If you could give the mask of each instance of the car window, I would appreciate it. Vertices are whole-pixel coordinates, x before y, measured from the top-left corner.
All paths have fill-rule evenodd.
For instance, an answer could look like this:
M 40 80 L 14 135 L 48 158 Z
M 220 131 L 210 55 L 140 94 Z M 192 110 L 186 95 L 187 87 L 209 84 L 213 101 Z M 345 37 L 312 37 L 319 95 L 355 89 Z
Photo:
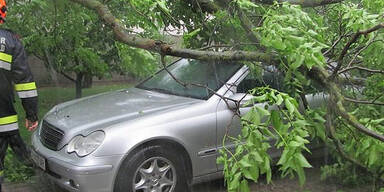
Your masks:
M 288 92 L 288 89 L 284 81 L 284 74 L 277 69 L 277 68 L 273 66 L 269 66 L 259 71 L 251 71 L 240 83 L 237 88 L 237 92 L 240 93 L 247 93 L 251 90 L 256 87 L 260 87 L 267 86 L 282 92 Z M 324 87 L 315 82 L 312 82 L 309 87 L 305 85 L 303 88 L 305 93 L 308 94 L 314 94 L 319 93 L 324 91 Z
M 272 88 L 280 91 L 284 91 L 284 77 L 282 73 L 278 71 L 277 67 L 272 66 L 268 66 L 268 67 L 264 69 L 260 72 L 261 71 L 251 71 L 240 83 L 237 88 L 237 92 L 240 93 L 247 93 L 252 89 L 256 87 L 261 87 L 268 86 Z
M 179 82 L 175 81 L 173 77 L 165 70 L 162 70 L 157 73 L 137 86 L 137 88 L 156 91 L 164 93 L 195 98 L 202 99 L 207 99 L 214 94 L 209 89 L 216 91 L 231 77 L 243 66 L 233 62 L 208 62 L 189 59 L 182 59 L 166 67 L 169 71 Z M 180 83 L 181 82 L 189 84 L 197 84 L 205 86 L 209 88 L 194 86 L 183 87 Z

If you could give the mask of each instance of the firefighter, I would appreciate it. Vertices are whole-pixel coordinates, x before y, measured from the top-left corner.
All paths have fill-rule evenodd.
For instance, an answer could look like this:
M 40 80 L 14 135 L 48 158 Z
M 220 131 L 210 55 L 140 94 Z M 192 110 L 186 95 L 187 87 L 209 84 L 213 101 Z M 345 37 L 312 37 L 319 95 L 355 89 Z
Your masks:
M 22 44 L 17 35 L 10 31 L 5 29 L 0 29 L 0 192 L 1 190 L 1 184 L 3 181 L 4 161 L 8 144 L 19 159 L 23 161 L 30 162 L 29 157 L 29 151 L 27 147 L 20 136 L 18 129 L 18 117 L 13 104 L 15 100 L 14 96 L 15 91 L 22 102 L 22 105 L 26 113 L 26 126 L 29 131 L 33 131 L 38 126 L 37 107 L 37 93 L 36 86 L 29 67 L 27 63 L 27 57 Z M 5 0 L 0 0 L 0 23 L 4 23 L 7 11 L 6 3 Z

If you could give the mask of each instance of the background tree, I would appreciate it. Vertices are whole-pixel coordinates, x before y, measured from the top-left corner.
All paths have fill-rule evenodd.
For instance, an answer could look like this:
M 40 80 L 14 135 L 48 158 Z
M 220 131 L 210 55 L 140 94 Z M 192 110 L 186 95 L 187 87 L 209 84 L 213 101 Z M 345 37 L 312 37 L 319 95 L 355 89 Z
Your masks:
M 49 70 L 53 80 L 57 80 L 56 72 L 61 74 L 76 84 L 76 98 L 81 97 L 81 92 L 82 88 L 91 86 L 93 77 L 101 78 L 106 76 L 110 76 L 112 72 L 124 74 L 139 63 L 145 61 L 146 65 L 145 70 L 130 70 L 134 76 L 142 76 L 152 72 L 156 69 L 154 63 L 154 57 L 139 50 L 127 47 L 114 41 L 112 32 L 106 28 L 105 24 L 99 20 L 96 14 L 91 11 L 71 2 L 58 0 L 48 1 L 32 0 L 34 1 L 14 1 L 10 6 L 10 16 L 6 24 L 10 28 L 21 35 L 29 53 L 33 54 L 43 61 Z

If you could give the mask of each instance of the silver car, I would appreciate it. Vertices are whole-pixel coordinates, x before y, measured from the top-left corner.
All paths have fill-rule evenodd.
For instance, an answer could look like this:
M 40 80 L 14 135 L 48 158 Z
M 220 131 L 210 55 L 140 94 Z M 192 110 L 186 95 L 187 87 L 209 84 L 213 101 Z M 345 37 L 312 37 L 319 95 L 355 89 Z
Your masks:
M 33 147 L 32 158 L 41 169 L 57 184 L 69 191 L 96 192 L 172 192 L 187 191 L 189 186 L 196 183 L 222 177 L 222 167 L 215 162 L 219 151 L 223 146 L 223 138 L 226 133 L 236 137 L 240 132 L 240 119 L 234 115 L 231 106 L 223 100 L 223 96 L 238 100 L 244 97 L 248 89 L 266 84 L 280 90 L 279 73 L 269 73 L 265 71 L 261 78 L 254 74 L 250 74 L 247 66 L 236 63 L 218 62 L 207 63 L 197 60 L 181 59 L 166 67 L 173 75 L 172 77 L 166 70 L 162 70 L 133 88 L 105 93 L 76 100 L 57 105 L 46 114 L 39 128 L 32 136 L 32 143 Z M 312 105 L 320 105 L 323 101 L 321 94 L 312 94 L 308 99 Z M 233 148 L 233 143 L 226 142 L 227 148 Z M 242 113 L 246 112 L 250 107 L 240 109 Z M 251 97 L 245 97 L 244 102 Z

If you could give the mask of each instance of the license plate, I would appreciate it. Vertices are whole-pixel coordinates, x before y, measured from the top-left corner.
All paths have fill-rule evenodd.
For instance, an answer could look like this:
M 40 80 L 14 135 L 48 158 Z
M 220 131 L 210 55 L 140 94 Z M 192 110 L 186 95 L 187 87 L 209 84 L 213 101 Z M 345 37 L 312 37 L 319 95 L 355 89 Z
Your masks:
M 37 166 L 45 171 L 46 169 L 46 162 L 45 158 L 40 155 L 34 151 L 32 149 L 31 153 L 31 157 L 34 162 Z

